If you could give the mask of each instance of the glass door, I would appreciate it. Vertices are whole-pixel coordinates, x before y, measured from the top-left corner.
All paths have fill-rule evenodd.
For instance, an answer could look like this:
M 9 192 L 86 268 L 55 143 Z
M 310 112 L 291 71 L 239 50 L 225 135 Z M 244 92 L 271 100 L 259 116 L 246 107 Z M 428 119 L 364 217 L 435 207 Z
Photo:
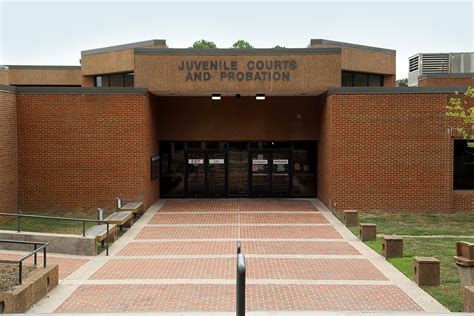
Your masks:
M 288 196 L 290 191 L 290 168 L 289 170 L 290 162 L 290 151 L 279 151 L 272 153 L 272 173 L 271 177 L 272 181 L 272 190 L 273 196 Z
M 269 196 L 271 192 L 270 187 L 270 169 L 269 167 L 271 154 L 269 152 L 257 151 L 252 151 L 250 159 L 251 169 L 250 175 L 251 191 L 251 196 Z
M 205 155 L 205 151 L 188 151 L 186 154 L 186 196 L 191 197 L 202 197 L 206 196 L 206 178 Z
M 207 172 L 207 191 L 209 197 L 222 197 L 226 196 L 227 189 L 226 186 L 227 160 L 225 151 L 209 151 L 206 158 Z

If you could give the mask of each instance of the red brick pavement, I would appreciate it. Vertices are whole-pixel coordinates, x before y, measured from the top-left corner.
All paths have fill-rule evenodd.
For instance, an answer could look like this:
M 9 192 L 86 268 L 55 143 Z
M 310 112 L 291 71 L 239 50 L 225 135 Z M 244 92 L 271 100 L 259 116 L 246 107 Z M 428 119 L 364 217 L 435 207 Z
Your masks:
M 206 284 L 192 285 L 82 285 L 62 304 L 57 308 L 56 312 L 148 312 L 167 311 L 171 312 L 190 311 L 233 311 L 235 302 L 235 286 Z M 396 286 L 388 285 L 247 285 L 247 309 L 251 311 L 274 310 L 288 310 L 298 311 L 309 310 L 332 311 L 422 311 L 419 306 Z
M 59 279 L 64 279 L 81 267 L 83 265 L 89 261 L 89 259 L 60 257 L 51 255 L 47 255 L 47 264 L 59 264 Z M 10 259 L 14 260 L 18 259 L 22 257 L 22 255 L 13 253 L 9 253 L 1 252 L 0 255 L 0 259 Z M 23 262 L 28 265 L 34 265 L 34 260 L 32 256 Z M 38 265 L 42 264 L 43 257 L 38 255 Z
M 348 243 L 343 241 L 334 242 L 330 241 L 326 242 L 308 241 L 256 241 L 242 241 L 242 248 L 245 254 L 273 254 L 296 255 L 361 255 L 358 251 Z
M 173 226 L 175 227 L 145 227 L 136 237 L 136 239 L 210 239 L 229 238 L 236 239 L 238 236 L 238 226 L 207 226 L 185 227 Z
M 178 224 L 238 224 L 238 214 L 218 214 L 220 213 L 212 214 L 178 214 L 180 213 L 172 214 L 162 214 L 158 213 L 150 220 L 149 224 L 165 224 L 169 225 Z
M 235 304 L 235 284 L 218 284 L 220 280 L 235 281 L 235 258 L 220 258 L 216 255 L 235 255 L 235 240 L 241 239 L 243 252 L 247 254 L 247 280 L 260 280 L 261 284 L 248 284 L 247 309 L 251 311 L 271 310 L 374 311 L 420 311 L 420 307 L 396 285 L 292 284 L 283 280 L 313 281 L 324 280 L 328 282 L 348 280 L 380 281 L 388 280 L 370 261 L 366 259 L 336 231 L 308 200 L 237 200 L 168 200 L 149 223 L 171 225 L 160 227 L 145 226 L 136 237 L 137 241 L 128 243 L 117 255 L 130 258 L 111 258 L 91 276 L 89 280 L 101 280 L 102 285 L 82 285 L 57 308 L 56 312 L 82 312 L 233 311 Z M 125 283 L 135 283 L 141 280 L 176 280 L 195 280 L 193 284 L 107 284 L 109 280 L 120 280 Z M 303 255 L 341 255 L 338 259 L 311 259 Z M 147 256 L 176 255 L 181 258 L 155 258 Z M 186 255 L 206 255 L 206 258 L 185 258 Z M 313 239 L 340 239 L 340 241 L 317 241 Z M 361 255 L 359 259 L 343 257 L 345 255 Z M 276 282 L 263 280 L 278 280 L 287 284 L 271 284 Z M 294 255 L 299 257 L 286 258 L 277 255 Z M 185 227 L 179 224 L 195 224 L 199 226 Z M 313 226 L 304 224 L 329 224 L 324 226 Z M 256 254 L 273 256 L 255 258 Z M 264 224 L 283 224 L 280 226 L 268 226 Z M 251 226 L 229 225 L 239 223 Z M 196 239 L 193 241 L 179 241 L 184 239 Z M 205 224 L 222 224 L 217 226 L 210 226 Z M 133 258 L 133 256 L 145 256 L 145 258 Z M 188 212 L 196 214 L 183 214 L 179 212 Z M 288 239 L 288 241 L 279 241 L 275 239 Z M 211 239 L 230 239 L 221 241 Z M 174 241 L 157 241 L 167 239 Z M 309 239 L 304 241 L 295 239 Z
M 240 237 L 250 239 L 340 239 L 342 238 L 338 232 L 331 226 L 242 226 L 240 229 Z
M 328 222 L 322 214 L 318 213 L 306 213 L 302 214 L 294 213 L 242 213 L 240 216 L 240 223 L 243 224 L 327 224 Z
M 109 261 L 96 272 L 92 275 L 90 279 L 229 279 L 235 277 L 235 259 L 224 259 L 220 258 L 204 259 L 191 259 L 187 258 L 185 259 L 114 259 Z
M 209 242 L 205 241 L 174 241 L 172 242 L 134 242 L 130 243 L 117 254 L 120 256 L 132 256 L 175 255 L 224 255 L 235 254 L 236 248 L 236 243 L 231 241 L 213 241 Z
M 239 208 L 239 204 L 238 200 L 169 200 L 160 208 L 160 212 L 199 212 L 197 211 L 205 212 L 216 211 L 223 212 L 227 211 L 236 212 Z
M 240 224 L 327 224 L 328 222 L 321 213 L 306 213 L 302 214 L 298 213 L 243 213 L 239 215 L 230 213 L 231 214 L 214 213 L 216 214 L 179 214 L 181 213 L 169 214 L 158 213 L 150 220 L 149 224 L 164 224 L 168 225 L 187 224 L 238 224 L 240 219 Z
M 109 261 L 90 277 L 92 279 L 235 279 L 235 258 L 184 258 L 182 259 L 113 259 Z M 298 259 L 276 258 L 247 258 L 247 279 L 283 279 L 306 280 L 387 280 L 368 260 L 362 259 Z
M 248 305 L 250 310 L 258 311 L 265 310 L 311 310 L 334 311 L 422 311 L 421 307 L 418 305 L 399 288 L 391 285 L 248 285 L 249 304 Z
M 242 226 L 240 229 L 240 238 L 255 239 L 341 239 L 340 234 L 331 226 Z M 145 227 L 136 237 L 136 239 L 238 239 L 238 235 L 239 227 L 235 226 L 205 226 L 185 227 L 174 226 L 170 227 Z
M 262 199 L 253 199 L 249 200 L 241 200 L 239 205 L 241 212 L 248 212 L 271 211 L 287 211 L 296 212 L 294 211 L 303 212 L 316 212 L 317 208 L 309 201 L 301 200 L 292 200 Z
M 168 242 L 131 242 L 117 254 L 120 256 L 145 256 L 168 255 L 224 255 L 235 254 L 237 244 L 233 241 L 172 241 Z M 278 254 L 285 255 L 361 255 L 358 251 L 348 243 L 343 241 L 339 242 L 295 241 L 256 241 L 242 241 L 242 249 L 247 254 L 270 254 L 274 255 Z
M 56 312 L 153 312 L 160 311 L 227 311 L 232 310 L 234 303 L 235 291 L 234 286 L 222 285 L 81 285 L 65 302 L 56 309 Z
M 247 279 L 284 279 L 307 280 L 387 280 L 387 278 L 373 265 L 366 259 L 299 259 L 277 258 L 247 258 Z
M 235 212 L 239 211 L 244 212 L 252 212 L 283 211 L 292 212 L 296 211 L 301 212 L 316 212 L 317 209 L 311 202 L 303 200 L 281 200 L 269 199 L 235 200 L 229 199 L 231 200 L 169 200 L 161 207 L 160 212 L 210 212 L 214 211 L 223 212 Z

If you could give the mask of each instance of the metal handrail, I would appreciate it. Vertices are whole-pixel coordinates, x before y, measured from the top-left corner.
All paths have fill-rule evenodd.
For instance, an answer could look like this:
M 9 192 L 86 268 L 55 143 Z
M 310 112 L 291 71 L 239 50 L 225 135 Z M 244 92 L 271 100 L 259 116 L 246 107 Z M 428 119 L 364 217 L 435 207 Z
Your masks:
M 236 300 L 236 316 L 245 316 L 246 306 L 246 301 L 245 303 L 246 295 L 246 268 L 245 257 L 243 253 L 241 253 L 241 247 L 240 242 L 237 242 L 237 270 L 236 291 L 237 295 Z
M 28 258 L 34 255 L 34 266 L 37 267 L 37 253 L 41 250 L 43 250 L 43 268 L 46 268 L 47 264 L 47 256 L 46 247 L 50 244 L 46 242 L 19 241 L 13 240 L 6 240 L 0 239 L 0 243 L 4 243 L 25 244 L 30 244 L 34 246 L 34 250 L 26 255 L 22 256 L 19 260 L 12 260 L 4 259 L 0 260 L 0 263 L 18 264 L 19 270 L 19 276 L 18 278 L 19 284 L 22 284 L 22 279 L 23 261 Z M 40 248 L 36 246 L 41 245 Z
M 36 215 L 27 214 L 11 213 L 0 213 L 0 216 L 7 216 L 16 217 L 17 225 L 17 233 L 21 232 L 20 225 L 20 218 L 24 217 L 25 218 L 39 218 L 53 220 L 60 220 L 78 222 L 82 222 L 82 236 L 85 237 L 86 227 L 86 223 L 106 224 L 106 256 L 110 255 L 109 254 L 109 228 L 110 222 L 106 220 L 97 220 L 77 218 L 59 217 L 52 216 Z

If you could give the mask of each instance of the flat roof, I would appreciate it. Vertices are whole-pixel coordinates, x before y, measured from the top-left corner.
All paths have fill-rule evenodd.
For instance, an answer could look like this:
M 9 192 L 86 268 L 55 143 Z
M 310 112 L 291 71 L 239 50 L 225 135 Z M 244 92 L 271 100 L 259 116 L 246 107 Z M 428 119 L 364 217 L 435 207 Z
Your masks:
M 152 55 L 197 55 L 202 56 L 225 55 L 251 56 L 256 55 L 299 55 L 322 54 L 340 54 L 342 48 L 256 48 L 248 49 L 226 48 L 135 48 L 134 50 L 135 54 Z
M 474 77 L 474 73 L 434 73 L 432 74 L 425 74 L 418 76 L 418 80 L 428 79 L 429 78 L 465 78 Z
M 460 87 L 336 87 L 328 89 L 328 95 L 349 94 L 415 94 L 419 93 L 424 94 L 435 94 L 437 93 L 442 94 L 449 93 L 462 92 L 466 91 L 468 87 L 464 87 L 458 86 Z
M 146 46 L 156 45 L 160 44 L 161 45 L 165 45 L 166 47 L 166 40 L 162 39 L 152 39 L 154 40 L 149 40 L 118 45 L 105 47 L 101 48 L 86 50 L 81 51 L 81 56 L 91 55 L 96 54 L 115 51 L 130 49 Z
M 57 87 L 30 87 L 16 86 L 0 85 L 0 90 L 12 92 L 19 94 L 144 94 L 146 95 L 149 91 L 145 88 L 121 87 Z
M 43 69 L 45 70 L 49 69 L 56 70 L 72 70 L 76 69 L 80 70 L 82 66 L 77 66 L 57 65 L 0 65 L 3 67 L 8 67 L 8 69 Z
M 344 42 L 335 41 L 331 40 L 323 39 L 311 39 L 310 44 L 311 45 L 331 45 L 343 48 L 351 48 L 355 49 L 373 51 L 377 52 L 381 52 L 391 54 L 396 54 L 396 50 L 390 49 L 371 46 L 362 45 Z

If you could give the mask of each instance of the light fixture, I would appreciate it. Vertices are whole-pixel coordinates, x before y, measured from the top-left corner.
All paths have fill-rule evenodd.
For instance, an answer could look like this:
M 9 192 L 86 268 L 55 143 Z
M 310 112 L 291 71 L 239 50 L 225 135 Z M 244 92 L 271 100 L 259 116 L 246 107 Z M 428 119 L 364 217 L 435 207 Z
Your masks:
M 256 94 L 256 100 L 265 100 L 265 94 L 261 93 L 257 93 L 259 94 Z
M 219 94 L 212 94 L 212 100 L 221 100 L 221 95 Z

